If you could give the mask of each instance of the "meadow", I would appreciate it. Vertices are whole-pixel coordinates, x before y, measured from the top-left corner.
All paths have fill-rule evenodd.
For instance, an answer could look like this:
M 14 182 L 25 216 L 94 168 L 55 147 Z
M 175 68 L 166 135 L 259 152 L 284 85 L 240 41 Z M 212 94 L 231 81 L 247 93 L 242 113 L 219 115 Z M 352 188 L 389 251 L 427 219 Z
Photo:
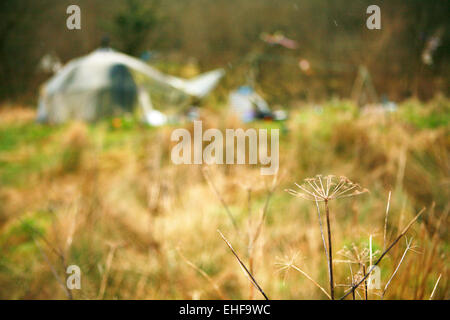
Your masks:
M 355 292 L 354 299 L 449 299 L 449 250 L 448 227 L 449 200 L 450 100 L 439 96 L 425 103 L 412 99 L 403 101 L 394 112 L 358 108 L 349 101 L 331 100 L 320 105 L 304 105 L 293 107 L 286 122 L 258 122 L 243 124 L 228 114 L 225 105 L 202 108 L 201 117 L 205 128 L 280 128 L 280 168 L 277 176 L 261 176 L 258 165 L 174 165 L 170 159 L 171 147 L 170 134 L 178 125 L 153 128 L 142 125 L 132 117 L 109 119 L 93 124 L 78 123 L 50 126 L 35 123 L 35 112 L 32 108 L 13 106 L 0 108 L 0 299 L 262 299 L 217 230 L 222 233 L 270 299 L 329 299 L 328 269 L 315 203 L 290 195 L 285 189 L 294 189 L 306 179 L 320 174 L 346 177 L 369 191 L 357 196 L 330 201 L 335 295 L 340 298 L 363 274 L 417 214 L 423 210 L 418 219 L 379 264 L 381 271 L 381 288 L 366 290 L 361 285 Z M 81 270 L 81 289 L 68 291 L 65 285 L 68 265 L 78 265 Z M 192 131 L 192 122 L 181 125 Z

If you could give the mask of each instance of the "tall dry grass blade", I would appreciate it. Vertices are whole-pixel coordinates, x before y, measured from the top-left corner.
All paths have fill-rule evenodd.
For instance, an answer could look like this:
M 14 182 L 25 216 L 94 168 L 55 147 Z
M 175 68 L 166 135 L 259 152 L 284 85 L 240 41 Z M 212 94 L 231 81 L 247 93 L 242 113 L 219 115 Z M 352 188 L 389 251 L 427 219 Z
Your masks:
M 384 257 L 398 242 L 406 233 L 415 221 L 418 219 L 425 209 L 426 208 L 422 208 L 420 212 L 416 215 L 404 229 L 401 233 L 391 244 L 381 255 L 378 259 L 363 278 L 343 295 L 340 299 L 341 300 L 345 299 L 348 295 L 354 291 L 357 287 L 363 283 L 373 270 L 375 266 L 379 264 Z
M 289 267 L 299 272 L 312 282 L 315 285 L 330 299 L 332 299 L 329 293 L 319 284 L 311 277 L 305 272 L 296 266 L 292 264 L 288 266 Z
M 217 231 L 220 235 L 231 251 L 238 261 L 240 265 L 246 273 L 248 276 L 251 282 L 255 287 L 263 296 L 266 300 L 270 300 L 269 299 L 263 290 L 259 285 L 256 280 L 253 276 L 239 257 L 235 251 L 230 243 L 220 231 L 221 230 L 217 230 Z
M 429 250 L 429 256 L 425 263 L 423 267 L 423 276 L 419 286 L 419 289 L 415 298 L 422 300 L 424 298 L 426 287 L 427 280 L 430 275 L 431 277 L 433 265 L 435 260 L 435 258 L 438 254 L 438 248 L 440 240 L 439 231 L 443 222 L 446 221 L 449 213 L 448 209 L 445 213 L 441 214 L 437 224 L 431 241 L 432 245 L 431 250 Z M 434 208 L 435 204 L 433 201 L 432 208 Z
M 99 299 L 99 300 L 104 298 L 105 290 L 106 292 L 107 281 L 109 273 L 112 263 L 114 255 L 114 253 L 117 247 L 117 245 L 110 245 L 110 249 L 107 257 L 105 270 L 103 274 L 99 291 L 97 299 Z
M 407 245 L 401 258 L 396 268 L 390 278 L 386 284 L 384 289 L 382 293 L 381 299 L 383 299 L 388 288 L 394 277 L 398 271 L 405 257 L 407 252 L 411 249 L 412 245 L 411 247 L 412 239 L 409 243 L 407 240 Z
M 383 250 L 387 249 L 386 248 L 386 243 L 387 231 L 387 227 L 388 215 L 390 207 L 391 193 L 391 191 L 389 191 L 388 200 L 386 208 L 385 217 L 384 228 L 383 245 Z
M 433 297 L 438 285 L 442 275 L 441 273 L 438 278 L 431 294 L 429 300 L 432 300 Z

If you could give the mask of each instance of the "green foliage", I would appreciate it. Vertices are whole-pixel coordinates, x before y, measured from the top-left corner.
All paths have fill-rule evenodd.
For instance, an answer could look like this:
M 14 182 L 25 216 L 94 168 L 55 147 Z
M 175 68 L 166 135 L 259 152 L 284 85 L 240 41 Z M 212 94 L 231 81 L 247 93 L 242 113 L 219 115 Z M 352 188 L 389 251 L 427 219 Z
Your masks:
M 421 129 L 431 129 L 441 127 L 449 127 L 450 123 L 450 101 L 443 97 L 438 97 L 425 105 L 416 100 L 412 99 L 403 104 L 401 110 L 401 116 L 404 120 Z
M 17 255 L 23 257 L 31 254 L 36 254 L 37 252 L 34 242 L 34 239 L 38 240 L 41 237 L 45 236 L 46 230 L 51 222 L 51 214 L 48 212 L 39 210 L 39 211 L 29 213 L 23 218 L 19 220 L 8 228 L 5 229 L 0 237 L 0 246 L 3 248 L 7 248 L 7 251 L 3 251 L 3 254 L 8 255 Z
M 0 160 L 0 185 L 21 185 L 25 183 L 30 183 L 29 178 L 34 175 L 40 172 L 45 168 L 49 167 L 54 163 L 56 158 L 47 154 L 40 154 L 38 153 L 23 160 L 19 161 L 4 161 Z
M 147 48 L 147 44 L 154 27 L 158 24 L 159 20 L 157 12 L 157 6 L 158 2 L 154 0 L 149 1 L 135 0 L 126 0 L 124 8 L 113 17 L 112 23 L 107 24 L 107 29 L 112 36 L 114 44 L 116 45 L 119 50 L 132 55 L 138 55 L 142 53 L 142 50 Z
M 31 174 L 40 172 L 43 169 L 55 163 L 54 157 L 43 150 L 44 143 L 51 135 L 56 133 L 60 129 L 57 127 L 45 126 L 37 124 L 25 124 L 21 125 L 10 125 L 0 127 L 0 185 L 18 185 L 24 182 L 24 179 Z M 12 158 L 7 156 L 16 152 L 22 153 L 22 156 Z
M 0 153 L 2 152 L 11 151 L 18 147 L 22 145 L 32 144 L 36 144 L 48 137 L 58 128 L 49 126 L 34 124 L 30 124 L 26 123 L 28 124 L 16 125 L 0 126 Z

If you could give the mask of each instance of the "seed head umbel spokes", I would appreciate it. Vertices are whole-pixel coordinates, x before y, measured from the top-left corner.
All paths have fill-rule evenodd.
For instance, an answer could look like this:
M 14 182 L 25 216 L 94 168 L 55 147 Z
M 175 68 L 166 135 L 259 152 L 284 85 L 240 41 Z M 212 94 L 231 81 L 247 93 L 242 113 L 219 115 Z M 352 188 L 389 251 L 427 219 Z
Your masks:
M 292 195 L 301 198 L 312 201 L 328 201 L 341 198 L 351 197 L 368 192 L 369 191 L 358 184 L 354 183 L 344 176 L 337 177 L 333 175 L 321 176 L 323 175 L 318 175 L 312 178 L 305 178 L 302 184 L 294 183 L 300 190 L 287 189 L 286 191 Z
M 335 286 L 333 272 L 333 261 L 332 236 L 329 205 L 328 202 L 335 199 L 355 196 L 369 191 L 360 187 L 359 185 L 352 182 L 344 176 L 338 177 L 331 175 L 324 176 L 318 175 L 312 178 L 308 178 L 304 180 L 303 184 L 294 183 L 300 190 L 294 190 L 290 189 L 286 190 L 290 194 L 297 197 L 316 202 L 317 211 L 318 213 L 320 230 L 324 246 L 325 255 L 327 256 L 328 267 L 329 271 L 330 293 L 331 300 L 334 300 L 334 290 Z M 319 201 L 324 202 L 326 223 L 327 228 L 328 248 L 326 245 L 322 225 L 319 205 L 318 204 Z

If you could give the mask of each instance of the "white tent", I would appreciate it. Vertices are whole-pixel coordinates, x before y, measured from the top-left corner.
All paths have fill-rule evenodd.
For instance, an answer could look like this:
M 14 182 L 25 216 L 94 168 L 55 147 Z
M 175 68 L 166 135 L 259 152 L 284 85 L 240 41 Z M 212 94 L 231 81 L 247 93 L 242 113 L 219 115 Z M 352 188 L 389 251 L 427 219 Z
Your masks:
M 61 123 L 71 119 L 91 121 L 107 116 L 113 116 L 132 110 L 138 105 L 142 107 L 141 96 L 138 92 L 145 88 L 150 94 L 151 101 L 163 102 L 172 105 L 180 105 L 187 104 L 191 97 L 201 99 L 213 89 L 224 74 L 222 69 L 213 70 L 188 80 L 166 75 L 137 59 L 110 49 L 99 49 L 87 55 L 73 60 L 68 63 L 43 85 L 39 99 L 38 120 L 53 123 Z M 135 73 L 140 74 L 139 79 L 143 81 L 137 87 Z M 149 103 L 144 103 L 148 107 L 143 112 L 148 112 Z

